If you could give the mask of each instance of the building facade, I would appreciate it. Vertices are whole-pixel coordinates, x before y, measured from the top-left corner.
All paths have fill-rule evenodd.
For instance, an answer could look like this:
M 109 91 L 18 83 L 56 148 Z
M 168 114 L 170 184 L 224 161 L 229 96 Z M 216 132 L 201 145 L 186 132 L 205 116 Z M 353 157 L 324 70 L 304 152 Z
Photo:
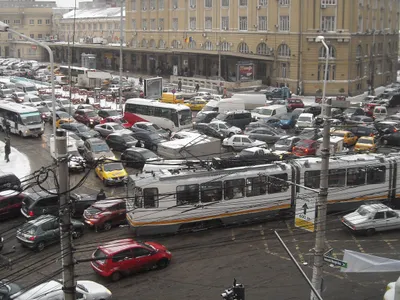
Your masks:
M 0 20 L 8 25 L 13 29 L 25 35 L 35 39 L 44 41 L 50 38 L 52 31 L 52 8 L 56 6 L 56 2 L 28 1 L 0 1 Z M 10 33 L 0 33 L 0 57 L 13 57 L 31 60 L 40 60 L 38 61 L 48 60 L 48 54 L 45 50 L 24 40 L 24 39 Z

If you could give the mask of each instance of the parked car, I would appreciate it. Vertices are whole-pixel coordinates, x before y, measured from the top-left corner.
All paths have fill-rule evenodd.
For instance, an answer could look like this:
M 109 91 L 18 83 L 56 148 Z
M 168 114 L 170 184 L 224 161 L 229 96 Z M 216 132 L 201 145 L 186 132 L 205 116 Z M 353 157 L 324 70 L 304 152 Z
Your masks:
M 352 132 L 343 130 L 336 130 L 332 132 L 331 131 L 331 136 L 333 136 L 342 137 L 344 140 L 344 146 L 347 147 L 355 145 L 357 141 L 358 137 L 353 134 Z
M 25 196 L 24 194 L 18 191 L 12 190 L 5 190 L 0 192 L 0 220 L 4 220 L 10 217 L 16 217 L 20 215 L 21 213 L 20 211 L 22 206 L 22 202 Z
M 80 123 L 64 123 L 59 125 L 60 128 L 74 133 L 83 140 L 85 141 L 92 138 L 96 138 L 100 136 L 98 132 L 93 130 L 86 126 Z
M 61 111 L 57 111 L 55 112 L 56 118 L 56 127 L 59 128 L 61 124 L 68 123 L 72 123 L 76 122 L 75 120 L 72 116 L 65 112 Z M 53 115 L 51 111 L 49 109 L 50 113 L 48 119 L 49 123 L 52 124 L 53 122 Z
M 245 127 L 244 133 L 246 134 L 251 131 L 257 128 L 263 127 L 266 128 L 276 128 L 280 127 L 280 120 L 279 118 L 271 117 L 270 118 L 260 119 L 256 122 L 252 122 Z
M 113 226 L 117 226 L 126 223 L 126 205 L 124 200 L 102 200 L 98 201 L 85 210 L 83 214 L 84 221 L 87 225 L 96 229 L 96 231 L 100 230 L 109 231 Z
M 305 128 L 314 127 L 315 123 L 315 119 L 313 114 L 309 113 L 304 113 L 300 114 L 297 120 L 297 122 L 295 126 L 295 131 L 298 132 L 302 131 Z
M 43 106 L 38 106 L 35 108 L 37 108 L 40 114 L 41 118 L 43 121 L 44 122 L 50 121 L 49 120 L 51 113 L 51 112 L 47 107 Z
M 266 99 L 270 100 L 275 98 L 283 98 L 283 92 L 281 88 L 273 88 L 265 93 Z
M 82 156 L 89 162 L 93 162 L 98 160 L 99 159 L 115 159 L 115 156 L 110 149 L 106 142 L 98 138 L 92 138 L 85 140 L 84 145 Z
M 77 150 L 75 153 L 69 153 L 68 167 L 70 172 L 81 172 L 85 171 L 86 165 L 87 165 L 86 161 Z
M 205 135 L 219 139 L 223 140 L 225 138 L 225 134 L 219 131 L 214 128 L 209 126 L 211 124 L 207 123 L 197 123 L 195 127 L 198 132 Z
M 109 278 L 113 281 L 118 281 L 122 276 L 127 275 L 145 270 L 150 270 L 156 268 L 161 269 L 168 266 L 172 257 L 171 252 L 164 246 L 158 243 L 152 242 L 139 242 L 132 239 L 123 239 L 106 243 L 98 247 L 92 255 L 92 259 L 91 266 L 96 273 L 104 277 Z
M 376 128 L 372 125 L 361 125 L 357 126 L 348 128 L 349 132 L 350 131 L 359 138 L 363 136 L 377 136 L 378 134 L 378 132 Z
M 24 102 L 25 94 L 24 92 L 13 92 L 11 96 L 12 99 L 17 103 L 22 103 Z
M 380 142 L 384 145 L 396 146 L 400 146 L 400 133 L 398 130 L 397 132 L 389 133 L 391 134 L 386 134 L 381 137 Z
M 293 154 L 297 156 L 315 156 L 318 145 L 317 141 L 313 140 L 300 140 L 293 148 Z
M 304 108 L 304 104 L 302 100 L 300 99 L 293 98 L 289 98 L 285 101 L 287 101 L 287 105 L 286 103 L 287 109 L 289 111 L 291 111 L 297 108 Z
M 252 119 L 252 115 L 251 113 L 247 111 L 236 110 L 234 111 L 229 111 L 222 113 L 218 114 L 215 120 L 223 121 L 227 123 L 231 126 L 235 126 L 243 130 L 246 126 L 247 125 L 251 123 Z
M 356 126 L 359 125 L 372 125 L 374 121 L 373 118 L 372 118 L 368 116 L 355 115 L 346 120 L 345 121 L 346 125 Z
M 56 244 L 60 242 L 60 226 L 58 217 L 51 215 L 43 215 L 35 219 L 30 220 L 23 225 L 17 230 L 17 234 L 16 236 L 19 243 L 28 248 L 33 249 L 39 252 L 43 250 L 47 246 L 51 244 Z M 82 222 L 71 219 L 72 227 L 72 236 L 75 238 L 82 237 L 84 230 L 84 225 Z
M 58 98 L 60 99 L 56 99 L 56 103 L 61 107 L 65 107 L 72 106 L 72 102 L 68 99 L 64 98 Z
M 124 127 L 125 128 L 130 129 L 132 125 L 126 121 L 123 117 L 104 117 L 100 122 L 100 124 L 103 124 L 112 122 L 117 123 Z
M 283 136 L 285 137 L 281 137 L 274 145 L 274 149 L 278 151 L 292 152 L 293 148 L 296 144 L 296 143 L 300 141 L 300 137 L 294 136 Z
M 346 215 L 342 219 L 342 224 L 344 225 L 353 232 L 359 233 L 363 233 L 367 235 L 372 235 L 376 232 L 386 231 L 389 230 L 400 229 L 400 211 L 394 210 L 383 204 L 379 203 L 375 204 L 369 204 L 361 205 L 356 211 Z
M 365 136 L 361 136 L 357 141 L 357 142 L 354 147 L 354 151 L 357 152 L 366 152 L 364 151 L 372 152 L 376 152 L 377 148 L 377 143 L 375 137 Z
M 231 150 L 232 151 L 237 151 L 252 147 L 266 147 L 266 143 L 261 141 L 251 139 L 246 135 L 234 135 L 232 136 L 224 139 L 222 143 L 222 146 L 227 148 Z
M 96 176 L 101 180 L 102 180 L 104 186 L 116 185 L 125 183 L 126 182 L 128 178 L 128 174 L 121 162 L 106 161 L 101 163 L 100 163 L 96 166 L 95 171 Z
M 14 92 L 12 89 L 0 89 L 0 97 L 1 99 L 8 98 L 12 98 L 12 96 Z
M 117 119 L 122 117 L 121 113 L 114 109 L 100 109 L 97 113 L 99 114 L 97 115 L 103 119 L 108 118 L 117 118 Z
M 161 160 L 161 158 L 153 152 L 149 150 L 144 148 L 135 147 L 133 148 L 129 148 L 124 151 L 121 155 L 121 160 L 128 166 L 137 169 L 143 169 L 144 165 L 148 162 L 152 162 Z
M 321 114 L 321 110 L 322 110 L 321 106 L 311 106 L 309 107 L 305 107 L 305 108 L 302 112 L 306 113 L 310 113 L 314 115 L 315 116 L 317 116 Z M 301 113 L 297 114 L 300 115 L 300 114 Z
M 77 121 L 86 125 L 87 126 L 92 127 L 98 124 L 100 124 L 100 118 L 96 113 L 94 110 L 86 109 L 77 109 L 75 112 L 74 117 Z
M 2 279 L 1 281 L 0 279 L 0 299 L 5 300 L 10 300 L 15 299 L 15 297 L 19 294 L 22 289 L 19 285 L 6 279 Z M 3 239 L 1 238 L 0 238 L 1 240 Z M 0 244 L 1 246 L 1 241 Z M 0 249 L 1 251 L 1 247 Z
M 347 119 L 349 119 L 354 116 L 364 116 L 365 114 L 363 109 L 359 107 L 349 107 L 343 111 L 343 117 Z
M 139 132 L 134 132 L 133 136 L 144 144 L 144 147 L 155 152 L 156 152 L 158 148 L 158 144 L 163 142 L 167 139 L 163 139 L 159 134 L 151 132 L 145 131 L 141 131 Z
M 279 126 L 283 129 L 287 129 L 294 128 L 297 122 L 297 116 L 292 114 L 293 113 L 288 113 L 279 118 L 280 120 L 279 122 Z
M 132 131 L 129 131 L 131 130 L 125 128 L 119 124 L 115 122 L 111 123 L 99 124 L 95 126 L 94 125 L 94 130 L 98 132 L 99 132 L 102 137 L 107 137 L 109 134 L 114 133 L 118 133 L 126 135 L 132 135 Z
M 146 134 L 148 132 L 157 134 L 163 138 L 165 139 L 169 139 L 169 133 L 165 130 L 161 128 L 156 124 L 149 122 L 137 122 L 130 128 L 133 132 L 138 133 L 143 132 L 143 130 Z
M 132 136 L 132 132 L 131 131 L 129 135 L 117 132 L 118 133 L 113 133 L 107 136 L 105 140 L 107 144 L 110 148 L 111 150 L 116 151 L 122 152 L 129 148 L 134 147 L 135 147 L 138 141 Z
M 196 125 L 196 124 L 203 123 L 210 123 L 218 114 L 218 112 L 214 111 L 200 111 L 193 119 L 193 125 L 195 129 Z
M 250 139 L 262 141 L 267 143 L 268 144 L 273 144 L 277 141 L 282 137 L 282 134 L 269 128 L 260 127 L 246 133 Z
M 67 134 L 67 140 L 68 138 L 71 142 L 72 140 L 74 141 L 78 151 L 80 152 L 78 153 L 83 153 L 84 143 L 84 141 L 76 134 L 74 132 L 68 131 Z
M 213 120 L 215 121 L 213 121 L 209 123 L 209 127 L 214 129 L 218 131 L 219 132 L 223 133 L 225 137 L 229 137 L 235 134 L 239 134 L 243 133 L 241 129 L 235 126 L 232 126 L 227 123 L 228 122 Z

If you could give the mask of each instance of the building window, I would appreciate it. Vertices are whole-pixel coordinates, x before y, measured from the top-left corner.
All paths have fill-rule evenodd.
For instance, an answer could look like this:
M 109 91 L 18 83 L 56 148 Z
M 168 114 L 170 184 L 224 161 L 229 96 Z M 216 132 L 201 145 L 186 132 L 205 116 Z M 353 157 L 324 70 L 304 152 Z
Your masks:
M 153 10 L 156 8 L 156 0 L 150 0 L 150 9 Z
M 287 78 L 288 76 L 288 64 L 286 63 L 281 63 L 280 66 L 280 77 L 283 78 Z
M 356 56 L 357 58 L 361 58 L 362 56 L 362 46 L 360 45 L 358 45 L 356 51 Z
M 34 34 L 30 34 L 30 38 L 34 38 Z
M 328 81 L 335 80 L 336 76 L 336 65 L 328 65 L 327 79 Z M 325 64 L 319 64 L 318 67 L 318 76 L 317 76 L 319 81 L 324 80 L 325 72 Z
M 12 23 L 16 24 L 20 24 L 21 22 L 21 20 L 14 20 L 14 22 Z
M 30 25 L 34 25 L 34 20 L 32 19 L 30 19 L 29 22 Z
M 38 34 L 38 39 L 42 39 L 43 37 L 43 35 L 42 34 Z
M 112 23 L 108 23 L 107 25 L 107 29 L 110 30 L 114 29 L 112 27 Z
M 225 42 L 220 43 L 220 51 L 230 51 L 230 44 L 228 42 L 224 41 Z
M 148 5 L 146 4 L 148 4 L 147 0 L 142 0 L 141 3 L 141 5 L 142 11 L 146 11 L 148 9 Z
M 6 24 L 10 24 L 10 22 L 11 21 L 7 20 L 2 21 Z
M 212 2 L 214 1 L 210 0 L 205 0 L 205 8 L 212 8 Z
M 138 41 L 136 39 L 132 39 L 131 44 L 132 48 L 137 48 L 138 46 Z
M 229 7 L 229 0 L 221 0 L 221 6 L 224 7 Z
M 41 25 L 42 23 L 42 19 L 38 19 L 37 22 L 38 25 Z
M 204 46 L 205 50 L 213 50 L 213 46 L 211 41 L 206 41 Z
M 189 3 L 190 8 L 195 9 L 196 7 L 196 0 L 190 0 Z
M 279 23 L 279 30 L 282 31 L 289 31 L 290 27 L 289 16 L 280 16 Z
M 222 17 L 221 20 L 221 29 L 224 30 L 229 30 L 229 17 Z
M 332 58 L 336 58 L 336 50 L 333 46 L 329 45 L 328 44 L 329 52 L 329 56 L 330 60 Z M 324 46 L 322 46 L 319 51 L 319 56 L 320 60 L 322 58 L 326 58 L 326 50 Z
M 335 31 L 336 29 L 336 27 L 335 16 L 322 16 L 321 25 L 321 29 L 324 31 Z
M 247 17 L 239 17 L 239 30 L 243 30 L 244 31 L 248 30 L 248 22 Z
M 281 44 L 278 49 L 278 56 L 283 57 L 290 57 L 291 53 L 289 46 L 286 44 Z
M 180 43 L 176 40 L 173 40 L 171 43 L 171 47 L 174 48 L 178 48 L 179 44 Z
M 150 22 L 150 30 L 156 30 L 156 19 L 151 19 Z
M 93 24 L 93 30 L 97 30 L 97 24 Z M 136 26 L 136 25 L 135 24 L 135 26 Z
M 142 28 L 143 30 L 147 30 L 147 19 L 142 19 Z
M 267 21 L 267 17 L 265 16 L 259 16 L 258 19 L 258 30 L 261 31 L 266 31 L 268 30 Z
M 335 5 L 337 4 L 336 1 L 337 0 L 321 0 L 321 4 L 324 5 Z
M 159 0 L 158 3 L 158 8 L 159 10 L 163 10 L 164 8 L 164 0 Z
M 50 25 L 51 24 L 50 19 L 46 19 L 45 23 L 46 25 Z
M 172 29 L 176 31 L 177 29 L 178 31 L 178 18 L 173 18 L 172 21 Z
M 133 21 L 132 19 L 132 30 L 136 30 L 137 29 L 137 25 L 136 20 L 135 18 Z
M 361 15 L 358 17 L 358 21 L 357 30 L 358 32 L 362 32 L 363 30 L 363 17 Z
M 172 0 L 172 5 L 174 9 L 178 8 L 178 0 Z
M 381 16 L 380 23 L 380 29 L 383 30 L 384 30 L 384 20 Z
M 247 44 L 248 43 L 241 42 L 238 46 L 238 52 L 247 54 L 248 52 L 249 54 L 249 48 Z
M 362 63 L 360 62 L 358 62 L 356 66 L 357 72 L 357 78 L 361 78 L 362 74 Z
M 131 7 L 132 11 L 136 11 L 137 10 L 136 5 L 136 0 L 131 0 Z
M 289 6 L 290 4 L 290 0 L 279 0 L 279 5 L 282 6 Z
M 147 40 L 146 39 L 142 39 L 141 43 L 141 47 L 143 48 L 147 48 L 148 44 Z
M 188 47 L 190 49 L 195 49 L 196 47 L 196 42 L 193 40 L 189 42 Z
M 151 39 L 149 43 L 149 47 L 153 49 L 157 48 L 156 47 L 156 43 L 154 39 Z
M 164 30 L 164 20 L 165 19 L 161 18 L 159 20 L 159 28 L 157 29 L 161 30 Z
M 195 30 L 196 28 L 196 17 L 190 17 L 189 22 L 190 23 L 189 26 L 191 30 Z
M 205 17 L 205 30 L 212 30 L 212 17 Z
M 268 5 L 268 0 L 259 0 L 258 3 L 259 6 L 263 7 L 267 7 Z
M 166 44 L 164 40 L 161 39 L 159 42 L 159 48 L 161 49 L 165 49 L 166 48 Z
M 247 6 L 247 0 L 239 0 L 239 5 L 245 7 Z
M 266 43 L 263 42 L 258 44 L 256 53 L 261 55 L 265 55 L 270 54 L 270 50 Z

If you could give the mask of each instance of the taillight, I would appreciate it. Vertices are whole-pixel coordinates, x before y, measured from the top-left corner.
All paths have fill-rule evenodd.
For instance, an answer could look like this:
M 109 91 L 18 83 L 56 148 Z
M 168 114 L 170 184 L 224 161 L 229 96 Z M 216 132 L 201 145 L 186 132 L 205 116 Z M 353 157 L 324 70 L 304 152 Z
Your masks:
M 37 236 L 33 236 L 29 237 L 30 242 L 31 241 L 34 241 L 36 237 Z
M 306 148 L 305 151 L 307 154 L 309 151 L 309 149 Z
M 34 216 L 34 212 L 33 211 L 29 211 L 28 214 L 31 218 L 32 217 Z

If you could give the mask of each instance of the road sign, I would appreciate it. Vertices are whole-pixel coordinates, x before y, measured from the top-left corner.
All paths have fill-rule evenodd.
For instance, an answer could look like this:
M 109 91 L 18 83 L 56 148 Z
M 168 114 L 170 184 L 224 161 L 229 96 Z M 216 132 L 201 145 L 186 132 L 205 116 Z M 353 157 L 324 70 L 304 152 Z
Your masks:
M 306 230 L 314 233 L 315 228 L 314 224 L 315 222 L 316 208 L 316 198 L 309 196 L 296 197 L 295 218 L 295 226 Z
M 334 265 L 337 266 L 344 268 L 347 268 L 348 264 L 347 262 L 341 260 L 328 256 L 324 255 L 323 258 L 324 261 Z

